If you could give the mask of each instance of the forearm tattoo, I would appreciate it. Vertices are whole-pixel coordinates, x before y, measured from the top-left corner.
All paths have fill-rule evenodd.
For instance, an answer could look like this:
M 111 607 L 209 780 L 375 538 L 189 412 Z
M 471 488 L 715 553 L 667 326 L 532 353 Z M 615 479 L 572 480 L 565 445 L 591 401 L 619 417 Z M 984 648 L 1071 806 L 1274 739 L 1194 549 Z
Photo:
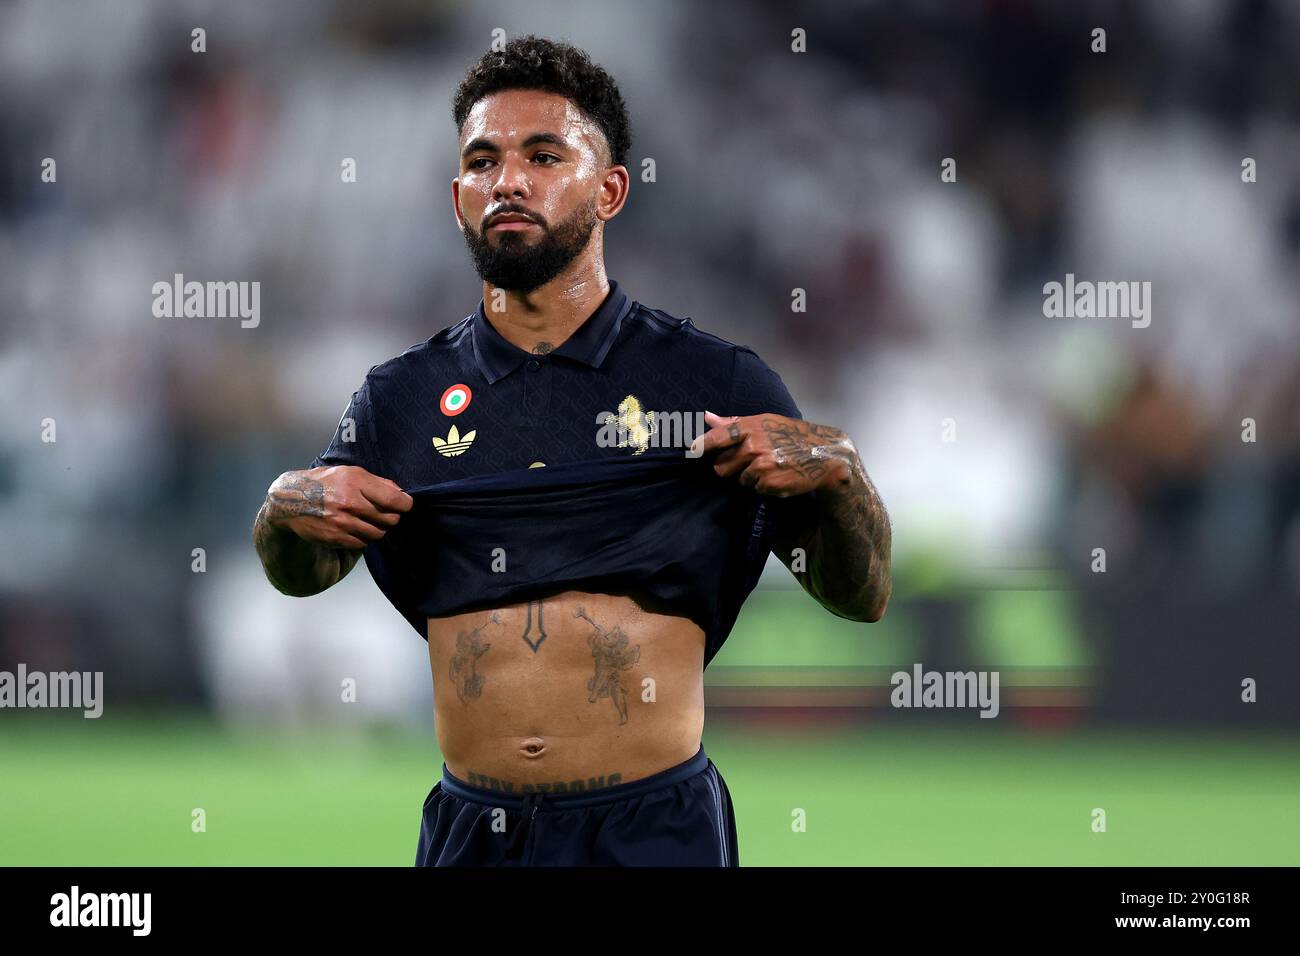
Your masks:
M 608 630 L 594 621 L 579 606 L 574 616 L 584 619 L 594 628 L 588 639 L 594 661 L 595 674 L 587 683 L 590 703 L 595 703 L 601 698 L 609 698 L 618 712 L 620 725 L 628 721 L 628 706 L 626 693 L 621 682 L 621 672 L 640 660 L 640 644 L 629 648 L 629 638 L 617 625 Z
M 825 490 L 829 523 L 834 530 L 824 539 L 852 571 L 843 580 L 851 606 L 877 608 L 886 600 L 891 588 L 890 556 L 892 535 L 889 517 L 878 494 L 860 463 L 855 463 L 848 485 Z
M 825 602 L 843 609 L 879 608 L 887 598 L 891 587 L 890 564 L 891 530 L 889 517 L 849 437 L 840 429 L 798 421 L 763 421 L 763 428 L 769 437 L 777 465 L 786 467 L 811 480 L 824 481 L 834 468 L 840 477 L 819 487 L 817 497 L 822 504 L 820 520 L 815 528 L 801 529 L 793 545 L 806 548 L 813 595 Z
M 456 689 L 457 694 L 462 703 L 481 697 L 486 678 L 477 671 L 478 662 L 492 646 L 481 637 L 481 632 L 489 624 L 500 624 L 498 613 L 493 611 L 481 626 L 471 629 L 458 631 L 456 639 L 456 650 L 450 662 L 449 675 Z
M 272 486 L 256 517 L 253 529 L 254 544 L 268 578 L 277 589 L 286 594 L 316 593 L 321 585 L 316 579 L 317 562 L 325 549 L 310 547 L 293 533 L 275 526 L 271 521 L 303 515 L 319 517 L 324 515 L 325 486 L 301 472 L 289 472 Z M 342 564 L 337 564 L 334 570 L 341 574 Z

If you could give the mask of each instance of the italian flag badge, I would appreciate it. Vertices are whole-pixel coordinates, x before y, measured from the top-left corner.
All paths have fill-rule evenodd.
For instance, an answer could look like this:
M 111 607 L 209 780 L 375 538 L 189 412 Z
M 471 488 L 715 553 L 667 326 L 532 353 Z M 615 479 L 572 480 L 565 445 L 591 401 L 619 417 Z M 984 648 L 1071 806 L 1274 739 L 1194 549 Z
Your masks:
M 457 384 L 445 389 L 440 400 L 440 409 L 444 415 L 453 416 L 460 414 L 469 406 L 472 396 L 470 388 L 464 384 Z

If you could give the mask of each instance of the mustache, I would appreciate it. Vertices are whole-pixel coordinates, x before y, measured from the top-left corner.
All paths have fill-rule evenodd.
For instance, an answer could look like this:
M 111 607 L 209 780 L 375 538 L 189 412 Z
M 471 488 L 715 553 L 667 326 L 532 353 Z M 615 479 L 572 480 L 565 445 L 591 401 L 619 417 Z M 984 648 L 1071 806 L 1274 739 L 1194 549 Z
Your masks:
M 547 228 L 546 220 L 539 214 L 525 208 L 513 206 L 498 207 L 490 214 L 485 214 L 480 223 L 480 231 L 485 231 L 488 226 L 489 220 L 497 216 L 510 213 L 526 216 L 543 229 Z

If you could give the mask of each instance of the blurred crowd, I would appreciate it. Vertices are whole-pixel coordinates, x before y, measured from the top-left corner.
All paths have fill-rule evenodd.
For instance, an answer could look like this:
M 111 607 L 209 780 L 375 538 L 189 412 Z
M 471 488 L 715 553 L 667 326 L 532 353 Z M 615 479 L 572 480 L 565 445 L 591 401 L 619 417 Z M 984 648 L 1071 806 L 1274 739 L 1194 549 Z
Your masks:
M 927 3 L 573 3 L 114 2 L 20 0 L 0 7 L 0 521 L 0 662 L 112 671 L 117 692 L 138 699 L 310 715 L 333 685 L 301 679 L 342 656 L 376 714 L 407 715 L 428 696 L 423 647 L 359 571 L 332 592 L 304 602 L 281 597 L 263 581 L 248 531 L 267 485 L 321 450 L 366 370 L 470 314 L 482 293 L 449 208 L 456 154 L 450 95 L 498 30 L 569 39 L 617 77 L 632 114 L 634 167 L 630 201 L 606 232 L 608 273 L 634 298 L 755 349 L 785 380 L 806 418 L 848 429 L 894 518 L 898 599 L 908 600 L 910 568 L 943 566 L 946 585 L 995 587 L 1023 569 L 1061 568 L 1112 662 L 1136 627 L 1154 664 L 1184 645 L 1177 609 L 1196 605 L 1196 621 L 1246 621 L 1261 668 L 1294 659 L 1292 626 L 1258 609 L 1293 609 L 1300 589 L 1300 74 L 1300 4 L 1257 0 Z M 189 279 L 261 282 L 261 321 L 155 318 L 151 286 L 179 272 Z M 1043 285 L 1066 278 L 1152 283 L 1151 323 L 1045 316 Z M 806 31 L 806 52 L 792 52 L 792 30 Z M 356 183 L 340 176 L 344 159 L 356 160 Z M 807 311 L 792 310 L 793 289 L 805 290 Z

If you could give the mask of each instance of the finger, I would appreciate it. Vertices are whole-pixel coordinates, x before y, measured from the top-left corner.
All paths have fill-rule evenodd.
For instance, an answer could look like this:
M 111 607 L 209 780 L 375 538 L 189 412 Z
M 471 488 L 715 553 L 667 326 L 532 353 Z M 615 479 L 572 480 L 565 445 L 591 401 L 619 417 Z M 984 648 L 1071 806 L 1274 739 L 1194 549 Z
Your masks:
M 388 483 L 397 494 L 397 499 L 393 507 L 397 512 L 404 513 L 409 511 L 413 508 L 414 501 L 413 497 L 402 489 L 396 482 L 389 479 L 382 479 Z
M 761 494 L 782 498 L 791 496 L 792 492 L 786 484 L 786 478 L 781 471 L 770 462 L 759 457 L 743 472 L 739 480 L 742 485 L 753 487 L 755 491 Z
M 359 539 L 363 542 L 377 542 L 383 539 L 386 533 L 386 529 L 375 525 L 358 517 L 345 514 L 339 516 L 334 523 L 336 530 L 355 539 Z
M 352 516 L 372 526 L 386 529 L 396 525 L 400 518 L 398 514 L 382 511 L 369 499 L 360 486 L 354 488 L 341 490 L 334 501 L 339 517 Z
M 705 409 L 704 416 L 705 423 L 711 428 L 716 427 L 731 419 L 727 416 L 722 416 Z
M 318 544 L 334 548 L 344 548 L 350 550 L 364 550 L 370 542 L 367 538 L 361 536 L 360 532 L 364 522 L 344 516 L 344 519 L 312 519 L 312 523 L 306 527 L 306 538 Z M 382 532 L 370 526 L 364 526 L 370 529 L 366 534 L 371 535 L 378 533 L 382 536 Z M 351 524 L 343 525 L 341 520 L 356 521 L 356 525 Z
M 374 480 L 364 482 L 359 485 L 359 489 L 366 498 L 378 508 L 386 512 L 401 513 L 409 512 L 413 505 L 413 498 L 402 490 L 395 482 L 385 478 L 374 478 Z
M 751 487 L 757 486 L 760 480 L 766 472 L 766 468 L 759 458 L 754 458 L 741 473 L 739 478 L 739 482 L 742 486 Z
M 745 451 L 742 446 L 732 446 L 723 451 L 714 461 L 714 471 L 725 479 L 743 472 L 753 462 L 756 456 L 754 453 Z
M 710 430 L 695 439 L 691 446 L 690 452 L 692 457 L 698 457 L 710 451 L 720 448 L 725 448 L 743 442 L 744 432 L 739 416 L 724 418 L 706 410 L 704 414 L 706 424 L 711 424 Z

